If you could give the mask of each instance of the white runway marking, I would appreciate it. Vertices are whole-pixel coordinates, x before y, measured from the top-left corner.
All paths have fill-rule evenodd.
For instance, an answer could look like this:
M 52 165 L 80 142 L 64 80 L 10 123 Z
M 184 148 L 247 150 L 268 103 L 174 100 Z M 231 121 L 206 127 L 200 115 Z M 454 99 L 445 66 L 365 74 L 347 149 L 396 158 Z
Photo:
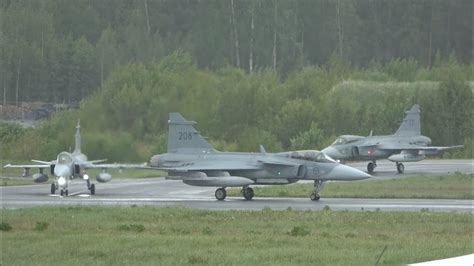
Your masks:
M 214 191 L 214 189 L 210 189 L 212 190 L 198 190 L 196 191 L 184 190 L 169 192 L 168 195 L 194 195 L 202 193 L 205 193 L 210 191 Z
M 84 191 L 73 192 L 75 193 L 70 193 L 69 196 L 75 196 L 81 194 L 79 193 L 89 192 L 86 190 L 82 190 Z

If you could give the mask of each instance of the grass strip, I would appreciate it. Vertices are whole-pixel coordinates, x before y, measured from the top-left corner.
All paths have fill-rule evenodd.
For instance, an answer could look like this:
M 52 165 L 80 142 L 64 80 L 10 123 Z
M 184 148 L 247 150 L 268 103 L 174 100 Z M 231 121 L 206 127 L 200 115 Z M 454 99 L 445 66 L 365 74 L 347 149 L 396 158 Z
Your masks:
M 423 198 L 454 199 L 474 199 L 474 174 L 453 174 L 455 175 L 437 176 L 422 176 L 381 180 L 375 180 L 328 182 L 325 186 L 321 194 L 322 197 L 350 198 Z M 288 185 L 278 186 L 278 185 L 259 187 L 254 187 L 255 195 L 259 197 L 308 197 L 313 189 L 313 183 L 298 183 Z M 228 190 L 228 196 L 241 196 L 240 189 L 234 188 Z
M 450 257 L 472 253 L 473 214 L 418 212 L 380 212 L 316 211 L 273 211 L 267 208 L 260 211 L 217 211 L 199 210 L 171 207 L 160 208 L 148 207 L 121 207 L 71 206 L 67 207 L 45 207 L 29 209 L 2 210 L 2 223 L 7 230 L 0 230 L 2 242 L 2 265 L 148 265 L 152 264 L 169 265 L 367 265 L 374 264 L 385 248 L 378 265 L 397 265 Z M 38 230 L 40 223 L 48 223 Z

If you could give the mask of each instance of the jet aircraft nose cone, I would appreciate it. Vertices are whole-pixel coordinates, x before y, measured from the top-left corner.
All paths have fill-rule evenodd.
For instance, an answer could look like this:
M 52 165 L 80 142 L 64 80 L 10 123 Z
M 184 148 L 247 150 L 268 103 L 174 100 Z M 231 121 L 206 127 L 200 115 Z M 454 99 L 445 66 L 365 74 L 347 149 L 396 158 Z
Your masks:
M 66 165 L 62 165 L 58 164 L 54 167 L 54 175 L 60 177 L 68 177 L 72 175 L 72 169 Z
M 337 159 L 341 159 L 343 156 L 337 149 L 331 146 L 329 146 L 327 147 L 320 152 L 322 152 L 332 158 Z
M 345 165 L 339 164 L 329 172 L 328 177 L 332 179 L 339 180 L 355 180 L 366 179 L 372 177 L 372 176 L 364 172 L 354 168 Z

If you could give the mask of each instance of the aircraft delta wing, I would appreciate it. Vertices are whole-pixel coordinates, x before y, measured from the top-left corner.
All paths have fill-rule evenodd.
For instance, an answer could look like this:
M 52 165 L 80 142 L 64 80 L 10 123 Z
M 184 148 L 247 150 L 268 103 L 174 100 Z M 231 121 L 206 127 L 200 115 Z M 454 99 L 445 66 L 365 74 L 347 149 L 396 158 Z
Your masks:
M 86 169 L 93 168 L 117 168 L 121 167 L 126 168 L 132 168 L 137 166 L 133 164 L 126 165 L 128 164 L 96 164 L 96 163 L 108 161 L 105 159 L 100 159 L 102 160 L 83 161 L 77 162 L 77 164 Z M 34 160 L 33 158 L 32 162 L 41 163 L 39 164 L 28 164 L 16 165 L 8 164 L 3 167 L 5 168 L 49 168 L 53 165 L 57 164 L 57 160 L 48 161 Z M 28 176 L 28 173 L 27 175 L 24 176 Z
M 261 145 L 259 153 L 231 152 L 220 152 L 214 149 L 200 134 L 193 126 L 196 122 L 186 120 L 178 113 L 170 113 L 168 139 L 168 148 L 167 153 L 155 155 L 150 159 L 150 167 L 145 168 L 168 171 L 167 179 L 180 180 L 187 185 L 217 187 L 215 197 L 219 200 L 226 199 L 226 187 L 242 187 L 241 191 L 245 199 L 249 200 L 253 198 L 254 192 L 250 185 L 264 184 L 269 185 L 280 185 L 293 183 L 299 180 L 307 180 L 314 181 L 314 190 L 309 197 L 313 200 L 318 200 L 324 184 L 327 180 L 355 180 L 368 178 L 371 176 L 359 170 L 338 163 L 321 152 L 312 150 L 277 153 L 267 153 Z
M 462 148 L 463 145 L 448 146 L 444 147 L 440 146 L 429 146 L 431 143 L 431 138 L 421 135 L 420 112 L 419 105 L 415 104 L 407 113 L 405 118 L 398 129 L 393 135 L 377 136 L 370 135 L 366 137 L 351 135 L 342 135 L 331 145 L 322 150 L 325 153 L 334 158 L 342 161 L 351 160 L 370 160 L 367 166 L 368 173 L 373 173 L 376 166 L 376 160 L 381 159 L 387 159 L 396 163 L 397 170 L 400 174 L 404 172 L 404 166 L 402 162 L 414 162 L 423 160 L 428 155 L 433 155 L 451 149 Z
M 66 152 L 59 153 L 56 160 L 49 161 L 33 160 L 32 161 L 40 164 L 22 164 L 16 165 L 8 164 L 3 167 L 8 168 L 24 168 L 23 177 L 29 176 L 29 169 L 34 168 L 39 169 L 39 173 L 34 174 L 32 177 L 35 182 L 47 182 L 49 178 L 43 169 L 49 169 L 50 174 L 55 177 L 55 181 L 51 185 L 51 194 L 54 194 L 60 188 L 60 195 L 68 196 L 68 187 L 71 181 L 76 178 L 81 178 L 86 181 L 87 187 L 91 195 L 95 194 L 95 184 L 90 182 L 89 177 L 86 173 L 86 169 L 92 169 L 97 168 L 102 169 L 101 173 L 97 174 L 96 180 L 101 183 L 110 181 L 112 177 L 106 170 L 110 168 L 122 169 L 131 168 L 138 168 L 144 165 L 130 164 L 97 164 L 106 161 L 106 159 L 94 160 L 88 161 L 86 155 L 81 152 L 80 122 L 78 121 L 76 128 L 75 141 L 75 148 L 72 153 Z
M 409 151 L 423 151 L 425 155 L 436 154 L 440 152 L 441 152 L 453 149 L 462 148 L 464 147 L 464 145 L 444 146 L 429 146 L 407 145 L 403 145 L 388 144 L 384 145 L 376 145 L 377 148 L 385 150 Z
M 33 162 L 40 163 L 38 164 L 17 164 L 19 165 L 8 164 L 4 165 L 4 168 L 23 168 L 24 170 L 22 176 L 22 177 L 26 177 L 31 176 L 29 172 L 31 168 L 39 169 L 39 173 L 35 174 L 32 175 L 34 181 L 37 182 L 46 182 L 48 179 L 47 175 L 43 174 L 45 168 L 46 169 L 51 169 L 51 166 L 55 164 L 55 160 L 51 161 L 31 160 Z
M 263 157 L 264 155 L 255 154 L 256 162 L 251 162 L 239 161 L 233 162 L 226 160 L 205 161 L 197 163 L 181 163 L 183 164 L 176 163 L 164 164 L 171 166 L 169 167 L 164 166 L 159 168 L 158 170 L 169 171 L 184 172 L 206 170 L 210 171 L 223 170 L 257 170 L 262 168 L 262 165 L 287 166 L 293 167 L 299 164 L 282 161 L 280 161 Z M 152 169 L 157 170 L 156 167 L 146 167 L 146 169 Z M 175 165 L 174 168 L 170 165 Z

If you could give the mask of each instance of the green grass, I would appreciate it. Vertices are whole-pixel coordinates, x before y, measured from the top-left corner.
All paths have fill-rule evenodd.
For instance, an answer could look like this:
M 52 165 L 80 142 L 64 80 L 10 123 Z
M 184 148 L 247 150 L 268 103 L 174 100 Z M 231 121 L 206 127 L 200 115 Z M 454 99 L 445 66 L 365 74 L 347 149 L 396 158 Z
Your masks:
M 0 178 L 0 186 L 10 186 L 21 185 L 25 185 L 40 184 L 34 182 L 31 177 L 19 178 L 2 178 L 4 177 Z
M 401 178 L 397 179 L 377 180 L 350 181 L 342 182 L 328 182 L 325 186 L 321 194 L 322 197 L 358 198 L 431 198 L 454 199 L 474 199 L 474 174 L 454 174 L 456 175 L 436 176 L 424 176 Z M 254 187 L 255 195 L 259 197 L 308 197 L 313 189 L 313 183 L 299 183 L 283 186 Z M 228 189 L 228 196 L 241 196 L 240 189 Z
M 148 265 L 152 264 L 167 265 L 367 265 L 373 265 L 383 249 L 387 247 L 380 261 L 381 265 L 404 264 L 463 255 L 473 252 L 472 242 L 473 214 L 434 213 L 428 212 L 411 213 L 399 212 L 374 212 L 292 211 L 273 211 L 266 208 L 261 211 L 219 211 L 196 210 L 180 208 L 71 206 L 67 207 L 45 207 L 30 209 L 2 210 L 2 222 L 11 226 L 10 231 L 0 231 L 2 242 L 1 265 Z M 39 221 L 47 221 L 49 226 L 40 231 L 36 229 Z

